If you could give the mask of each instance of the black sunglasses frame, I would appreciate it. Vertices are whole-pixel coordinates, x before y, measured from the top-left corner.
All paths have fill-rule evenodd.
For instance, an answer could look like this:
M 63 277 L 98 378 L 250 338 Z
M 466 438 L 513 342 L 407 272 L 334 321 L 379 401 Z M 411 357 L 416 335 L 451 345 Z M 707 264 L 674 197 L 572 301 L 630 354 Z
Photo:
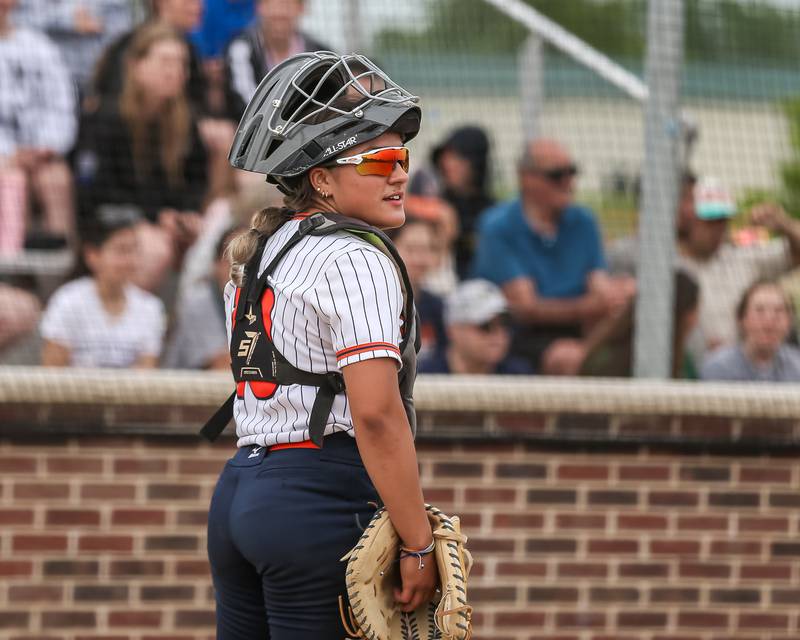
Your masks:
M 546 169 L 530 168 L 529 171 L 541 176 L 550 181 L 557 183 L 562 181 L 566 178 L 575 178 L 579 173 L 579 167 L 575 164 L 571 164 L 565 166 L 557 167 L 550 169 Z

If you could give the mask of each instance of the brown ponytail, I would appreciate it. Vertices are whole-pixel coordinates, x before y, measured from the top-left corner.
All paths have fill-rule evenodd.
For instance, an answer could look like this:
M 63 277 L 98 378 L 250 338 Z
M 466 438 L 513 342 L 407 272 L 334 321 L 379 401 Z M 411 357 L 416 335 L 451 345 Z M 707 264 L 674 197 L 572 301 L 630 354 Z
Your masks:
M 267 207 L 255 213 L 251 218 L 249 230 L 233 238 L 227 247 L 226 254 L 231 264 L 231 271 L 230 276 L 235 285 L 241 286 L 244 274 L 244 269 L 256 250 L 260 237 L 264 236 L 269 237 L 285 222 L 292 218 L 295 213 L 308 211 L 319 208 L 316 204 L 317 195 L 308 179 L 307 173 L 297 177 L 290 188 L 290 192 L 284 196 L 284 207 Z
M 250 223 L 250 229 L 232 239 L 228 245 L 226 253 L 231 265 L 230 278 L 237 286 L 241 286 L 243 279 L 245 266 L 253 256 L 257 248 L 259 240 L 262 236 L 270 236 L 285 222 L 291 218 L 294 212 L 286 207 L 267 207 L 253 214 Z

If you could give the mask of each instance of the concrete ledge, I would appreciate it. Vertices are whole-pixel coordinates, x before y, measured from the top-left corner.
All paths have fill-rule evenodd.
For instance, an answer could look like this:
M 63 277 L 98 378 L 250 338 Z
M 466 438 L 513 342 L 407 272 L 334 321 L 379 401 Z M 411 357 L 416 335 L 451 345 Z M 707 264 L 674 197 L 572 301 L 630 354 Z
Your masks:
M 645 445 L 737 451 L 797 449 L 800 445 L 800 386 L 790 385 L 681 383 L 630 380 L 492 377 L 420 376 L 416 392 L 420 439 L 427 440 L 498 440 L 573 447 L 624 447 Z M 233 389 L 230 374 L 176 371 L 123 371 L 0 367 L 0 432 L 15 438 L 38 433 L 74 435 L 131 434 L 196 438 L 198 429 Z
M 619 379 L 560 378 L 509 376 L 463 376 L 419 375 L 415 396 L 417 408 L 423 411 L 507 412 L 512 413 L 548 412 L 594 414 L 735 416 L 741 418 L 771 418 L 800 419 L 800 385 L 774 385 L 758 383 L 708 383 Z M 56 369 L 36 367 L 0 367 L 0 403 L 37 404 L 167 405 L 173 407 L 217 407 L 234 388 L 230 374 L 163 370 L 150 371 L 91 369 Z

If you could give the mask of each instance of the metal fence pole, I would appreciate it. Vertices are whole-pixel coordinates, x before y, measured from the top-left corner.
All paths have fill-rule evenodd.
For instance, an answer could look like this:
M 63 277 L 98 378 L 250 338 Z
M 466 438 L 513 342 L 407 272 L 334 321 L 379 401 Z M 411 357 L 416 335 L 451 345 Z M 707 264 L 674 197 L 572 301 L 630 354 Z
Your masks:
M 636 307 L 634 373 L 637 378 L 668 378 L 671 374 L 672 356 L 675 236 L 675 217 L 679 183 L 680 83 L 683 54 L 683 0 L 650 0 L 648 8 L 646 77 L 649 94 L 645 109 L 645 155 L 643 175 L 643 193 L 639 225 L 639 254 L 637 280 L 638 298 Z
M 519 74 L 521 109 L 522 127 L 526 142 L 535 139 L 537 134 L 537 119 L 540 118 L 544 102 L 544 48 L 542 38 L 532 33 L 527 39 L 519 54 Z
M 360 0 L 346 0 L 344 4 L 344 26 L 345 48 L 347 53 L 363 53 L 362 49 L 364 44 L 361 25 L 360 10 Z

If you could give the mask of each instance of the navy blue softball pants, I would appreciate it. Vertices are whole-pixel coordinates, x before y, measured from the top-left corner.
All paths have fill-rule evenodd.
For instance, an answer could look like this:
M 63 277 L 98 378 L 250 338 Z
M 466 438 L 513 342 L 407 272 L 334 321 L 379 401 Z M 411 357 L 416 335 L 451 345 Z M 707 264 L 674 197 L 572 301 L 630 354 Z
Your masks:
M 347 636 L 340 620 L 338 597 L 345 594 L 344 576 L 346 563 L 339 561 L 354 545 L 375 511 L 376 492 L 363 466 L 354 439 L 344 433 L 326 437 L 323 449 L 290 449 L 271 451 L 252 446 L 241 448 L 226 465 L 218 481 L 210 506 L 208 532 L 208 551 L 216 597 L 217 640 L 342 640 Z

